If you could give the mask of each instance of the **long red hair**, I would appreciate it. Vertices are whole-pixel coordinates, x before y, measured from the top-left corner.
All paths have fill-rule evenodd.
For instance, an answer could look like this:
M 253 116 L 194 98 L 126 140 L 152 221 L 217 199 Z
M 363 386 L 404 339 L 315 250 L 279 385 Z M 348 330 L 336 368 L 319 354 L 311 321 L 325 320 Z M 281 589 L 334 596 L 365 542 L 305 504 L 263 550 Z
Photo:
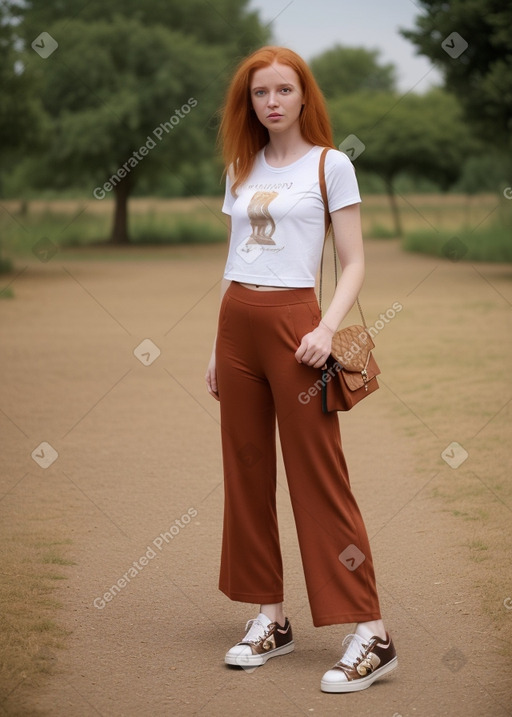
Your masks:
M 271 46 L 266 46 L 254 52 L 240 63 L 229 86 L 223 110 L 219 133 L 226 168 L 232 165 L 234 174 L 233 191 L 247 178 L 251 170 L 256 153 L 269 142 L 269 131 L 260 123 L 252 109 L 250 86 L 254 71 L 268 66 L 275 62 L 291 67 L 298 75 L 303 95 L 304 106 L 299 119 L 300 128 L 303 138 L 314 145 L 334 147 L 332 131 L 324 97 L 308 65 L 298 54 L 287 48 Z

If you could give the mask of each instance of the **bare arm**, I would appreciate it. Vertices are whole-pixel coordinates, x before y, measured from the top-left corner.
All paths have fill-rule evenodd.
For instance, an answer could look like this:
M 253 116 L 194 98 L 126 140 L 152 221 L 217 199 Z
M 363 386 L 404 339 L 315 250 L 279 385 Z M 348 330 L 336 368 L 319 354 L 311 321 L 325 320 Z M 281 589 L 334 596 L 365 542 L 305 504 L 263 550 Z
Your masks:
M 364 257 L 359 204 L 355 204 L 333 212 L 331 216 L 335 237 L 336 248 L 340 262 L 342 274 L 339 280 L 332 300 L 319 326 L 313 331 L 305 335 L 295 355 L 298 362 L 319 368 L 323 366 L 330 352 L 332 336 L 353 305 L 361 288 L 364 277 Z
M 339 210 L 331 215 L 335 239 L 336 248 L 342 270 L 342 274 L 338 283 L 332 300 L 322 320 L 334 333 L 354 304 L 363 283 L 365 270 L 364 263 L 364 256 L 360 216 L 360 204 L 355 204 Z
M 213 345 L 212 351 L 205 378 L 208 392 L 217 400 L 219 400 L 216 371 L 216 336 Z M 220 302 L 221 302 L 231 282 L 232 281 L 222 278 L 220 290 Z M 228 243 L 231 235 L 231 217 L 228 216 Z

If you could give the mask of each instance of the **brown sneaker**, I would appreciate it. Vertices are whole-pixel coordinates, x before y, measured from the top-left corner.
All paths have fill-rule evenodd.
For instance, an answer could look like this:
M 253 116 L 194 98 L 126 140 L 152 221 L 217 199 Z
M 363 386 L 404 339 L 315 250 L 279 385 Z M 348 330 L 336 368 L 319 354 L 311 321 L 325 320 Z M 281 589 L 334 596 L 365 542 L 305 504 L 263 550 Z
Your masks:
M 324 674 L 321 681 L 321 690 L 325 692 L 348 692 L 366 689 L 376 680 L 385 675 L 397 667 L 397 658 L 395 649 L 391 639 L 387 633 L 387 640 L 374 636 L 367 640 L 356 634 L 350 634 L 344 639 L 343 644 L 349 643 L 344 654 L 334 667 Z
M 269 618 L 261 612 L 257 618 L 248 621 L 245 627 L 248 631 L 242 641 L 238 643 L 228 651 L 225 657 L 225 663 L 229 665 L 236 665 L 242 667 L 255 667 L 264 664 L 269 658 L 291 652 L 294 648 L 292 629 L 287 617 L 284 626 L 280 626 L 277 622 L 271 622 Z

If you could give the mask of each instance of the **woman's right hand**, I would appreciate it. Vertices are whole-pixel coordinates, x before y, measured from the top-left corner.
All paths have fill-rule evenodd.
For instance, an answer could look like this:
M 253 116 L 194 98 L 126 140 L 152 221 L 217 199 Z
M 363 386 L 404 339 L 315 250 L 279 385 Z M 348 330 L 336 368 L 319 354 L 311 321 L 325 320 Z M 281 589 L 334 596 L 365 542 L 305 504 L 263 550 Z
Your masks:
M 205 377 L 208 391 L 218 402 L 220 400 L 217 383 L 216 362 L 216 356 L 215 347 L 214 346 Z

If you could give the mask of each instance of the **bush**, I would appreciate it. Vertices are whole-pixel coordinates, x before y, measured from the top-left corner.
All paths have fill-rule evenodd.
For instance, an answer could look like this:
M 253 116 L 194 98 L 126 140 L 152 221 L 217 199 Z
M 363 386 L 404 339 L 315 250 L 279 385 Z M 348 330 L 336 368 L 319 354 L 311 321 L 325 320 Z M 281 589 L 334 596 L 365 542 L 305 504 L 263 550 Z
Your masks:
M 12 272 L 13 270 L 13 266 L 12 261 L 8 258 L 2 258 L 0 255 L 0 275 L 3 274 L 8 274 Z
M 23 223 L 8 221 L 0 222 L 4 251 L 10 255 L 23 255 L 30 254 L 35 244 L 43 239 L 48 240 L 61 249 L 83 247 L 94 245 L 114 246 L 109 241 L 111 222 L 111 215 L 98 215 L 83 213 L 76 214 L 74 220 L 71 214 L 48 211 L 39 213 L 29 212 L 23 219 Z M 222 242 L 226 240 L 226 227 L 214 214 L 206 211 L 199 216 L 169 213 L 156 213 L 132 214 L 129 219 L 130 245 L 152 245 L 204 243 Z M 0 261 L 0 272 L 9 270 L 12 266 L 10 259 L 6 258 Z
M 368 238 L 375 239 L 392 239 L 396 238 L 396 231 L 393 229 L 385 226 L 381 224 L 372 224 L 369 229 L 366 233 Z
M 512 170 L 512 164 L 507 154 L 489 153 L 483 156 L 473 156 L 469 157 L 464 164 L 460 177 L 454 187 L 454 191 L 460 191 L 469 194 L 475 194 L 481 192 L 495 192 L 497 187 L 503 186 L 507 186 L 507 180 Z
M 460 260 L 490 262 L 512 262 L 512 243 L 511 236 L 512 232 L 510 227 L 498 226 L 494 225 L 471 232 L 465 229 L 455 234 L 443 232 L 419 231 L 408 233 L 403 240 L 403 248 L 408 251 L 423 253 L 448 258 L 454 261 Z
M 171 221 L 165 218 L 159 218 L 153 215 L 132 218 L 130 231 L 132 244 L 173 244 L 210 243 L 221 242 L 226 239 L 226 229 L 222 224 L 202 222 L 184 217 Z

